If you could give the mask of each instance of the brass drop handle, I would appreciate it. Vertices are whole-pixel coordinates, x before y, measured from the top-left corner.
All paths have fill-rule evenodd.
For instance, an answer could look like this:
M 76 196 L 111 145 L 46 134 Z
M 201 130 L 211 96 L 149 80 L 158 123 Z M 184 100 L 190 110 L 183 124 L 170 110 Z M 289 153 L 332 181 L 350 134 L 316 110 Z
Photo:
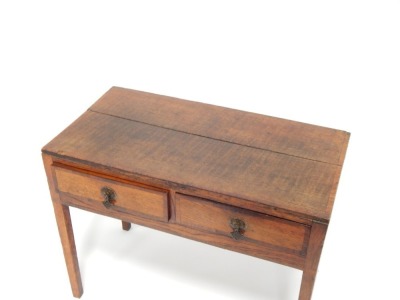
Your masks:
M 116 197 L 116 194 L 114 190 L 108 187 L 103 187 L 101 190 L 101 194 L 103 195 L 104 201 L 102 202 L 103 204 L 106 208 L 110 208 L 113 204 L 114 205 Z
M 246 224 L 243 220 L 236 218 L 232 218 L 230 221 L 230 226 L 233 230 L 231 233 L 231 237 L 236 240 L 238 240 L 242 239 L 245 232 Z

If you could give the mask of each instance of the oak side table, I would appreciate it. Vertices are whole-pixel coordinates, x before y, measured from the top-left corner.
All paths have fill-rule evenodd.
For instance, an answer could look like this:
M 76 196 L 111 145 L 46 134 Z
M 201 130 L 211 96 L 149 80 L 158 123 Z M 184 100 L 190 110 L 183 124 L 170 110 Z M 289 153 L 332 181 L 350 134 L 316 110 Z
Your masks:
M 299 300 L 311 300 L 312 291 L 350 134 L 343 131 L 205 104 L 121 88 L 113 87 L 72 124 L 42 149 L 43 159 L 73 295 L 80 298 L 83 291 L 69 210 L 70 206 L 121 220 L 123 229 L 130 230 L 131 222 L 209 244 L 293 267 L 303 271 Z

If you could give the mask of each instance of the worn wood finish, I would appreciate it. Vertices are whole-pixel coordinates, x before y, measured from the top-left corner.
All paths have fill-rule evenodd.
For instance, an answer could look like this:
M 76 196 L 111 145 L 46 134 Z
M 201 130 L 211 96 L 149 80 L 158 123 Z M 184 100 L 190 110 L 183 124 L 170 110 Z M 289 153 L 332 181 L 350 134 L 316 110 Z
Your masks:
M 74 297 L 79 297 L 83 294 L 83 290 L 79 267 L 72 226 L 69 209 L 69 207 L 56 202 L 53 202 L 54 209 L 63 250 L 66 264 L 71 285 L 72 292 Z
M 43 158 L 74 297 L 83 294 L 68 207 L 72 206 L 121 220 L 123 229 L 129 230 L 132 222 L 226 249 L 273 261 L 304 270 L 299 300 L 310 300 L 323 243 L 332 210 L 350 134 L 343 131 L 205 104 L 120 88 L 112 88 L 85 113 L 42 149 Z M 107 209 L 103 204 L 105 196 L 101 192 L 103 187 L 111 188 L 116 195 Z M 243 229 L 232 236 L 232 219 L 242 221 Z
M 46 151 L 87 162 L 106 165 L 110 168 L 136 173 L 199 189 L 213 191 L 227 195 L 302 214 L 309 218 L 313 216 L 325 221 L 328 221 L 331 212 L 328 208 L 329 197 L 340 166 L 325 163 L 221 141 L 110 116 L 91 112 L 87 112 L 63 133 L 61 138 L 57 138 L 46 147 Z
M 60 198 L 57 192 L 53 174 L 53 171 L 51 166 L 53 162 L 51 157 L 43 153 L 43 160 L 53 204 L 56 220 L 61 241 L 65 260 L 73 296 L 79 298 L 83 295 L 83 287 L 79 267 L 73 231 L 69 209 L 69 207 L 59 202 Z
M 175 208 L 174 201 L 174 194 L 179 193 L 203 198 L 230 205 L 273 216 L 290 220 L 308 225 L 312 225 L 312 219 L 306 218 L 302 215 L 293 211 L 290 212 L 282 210 L 278 208 L 263 205 L 258 202 L 251 202 L 245 199 L 224 195 L 217 192 L 203 190 L 193 187 L 181 185 L 171 182 L 166 182 L 153 177 L 130 173 L 123 170 L 110 169 L 102 165 L 94 164 L 85 164 L 71 160 L 65 157 L 53 156 L 54 166 L 60 166 L 64 168 L 71 168 L 80 172 L 92 174 L 112 180 L 116 178 L 122 182 L 142 186 L 145 188 L 153 188 L 157 187 L 161 190 L 169 190 L 170 198 L 170 217 L 173 221 Z
M 315 223 L 312 226 L 311 232 L 310 239 L 307 252 L 307 259 L 304 267 L 301 286 L 299 300 L 307 300 L 311 299 L 312 294 L 316 276 L 319 262 L 327 230 L 327 224 Z
M 99 202 L 70 196 L 67 194 L 60 194 L 60 200 L 64 205 L 76 207 L 88 211 L 117 219 L 122 219 L 130 222 L 134 224 L 140 225 L 155 229 L 197 241 L 205 243 L 225 249 L 245 254 L 267 260 L 302 270 L 305 263 L 305 256 L 299 254 L 293 251 L 283 251 L 272 246 L 265 244 L 261 246 L 253 242 L 243 242 L 239 243 L 230 237 L 217 234 L 181 225 L 172 221 L 166 223 L 124 212 L 107 209 Z
M 113 87 L 90 108 L 91 111 L 123 118 L 187 133 L 276 152 L 308 159 L 340 165 L 342 163 L 341 154 L 344 142 L 349 138 L 346 132 L 298 122 L 252 113 L 190 101 L 144 92 L 115 87 Z
M 230 237 L 230 233 L 233 231 L 230 223 L 231 219 L 240 219 L 245 223 L 246 227 L 244 231 L 242 240 L 236 241 L 239 243 L 256 243 L 259 247 L 272 246 L 284 251 L 296 253 L 300 255 L 304 255 L 309 232 L 309 227 L 302 224 L 273 217 L 233 207 L 194 197 L 176 194 L 176 208 L 177 222 L 183 225 Z
M 168 221 L 168 212 L 167 193 L 126 184 L 92 175 L 79 173 L 71 170 L 58 167 L 54 168 L 59 192 L 68 193 L 75 196 L 96 200 L 102 203 L 105 200 L 100 190 L 104 187 L 110 188 L 115 192 L 116 197 L 110 209 L 119 210 L 126 210 L 135 214 L 144 215 L 164 221 Z

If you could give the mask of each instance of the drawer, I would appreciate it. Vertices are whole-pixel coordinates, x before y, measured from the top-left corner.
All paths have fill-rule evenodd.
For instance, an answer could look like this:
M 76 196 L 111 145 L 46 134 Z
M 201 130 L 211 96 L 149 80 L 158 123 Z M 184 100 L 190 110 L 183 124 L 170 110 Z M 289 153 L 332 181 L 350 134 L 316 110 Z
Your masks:
M 304 256 L 306 252 L 310 231 L 310 227 L 303 224 L 235 207 L 191 196 L 176 194 L 176 214 L 177 222 L 182 225 L 198 229 L 219 235 L 228 236 L 240 243 L 251 243 L 260 246 L 261 248 L 268 247 L 277 250 Z
M 101 202 L 108 210 L 125 212 L 135 215 L 164 221 L 168 221 L 168 195 L 167 191 L 150 188 L 114 180 L 107 176 L 103 177 L 62 167 L 53 167 L 55 173 L 57 188 L 60 193 L 64 193 L 73 198 L 75 197 L 80 201 L 84 201 L 98 206 Z

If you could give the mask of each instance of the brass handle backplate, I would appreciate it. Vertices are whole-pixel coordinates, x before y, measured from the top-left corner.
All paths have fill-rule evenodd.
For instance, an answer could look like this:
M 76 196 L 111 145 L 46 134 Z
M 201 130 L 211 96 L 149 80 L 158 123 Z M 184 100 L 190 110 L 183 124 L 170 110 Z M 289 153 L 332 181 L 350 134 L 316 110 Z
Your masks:
M 236 240 L 238 240 L 242 239 L 245 232 L 246 227 L 246 223 L 242 220 L 237 218 L 232 218 L 230 221 L 230 226 L 233 230 L 231 233 L 231 237 Z
M 103 195 L 104 201 L 102 202 L 103 204 L 106 208 L 110 208 L 113 204 L 114 205 L 116 197 L 116 194 L 114 190 L 108 187 L 103 187 L 101 190 L 101 194 Z

